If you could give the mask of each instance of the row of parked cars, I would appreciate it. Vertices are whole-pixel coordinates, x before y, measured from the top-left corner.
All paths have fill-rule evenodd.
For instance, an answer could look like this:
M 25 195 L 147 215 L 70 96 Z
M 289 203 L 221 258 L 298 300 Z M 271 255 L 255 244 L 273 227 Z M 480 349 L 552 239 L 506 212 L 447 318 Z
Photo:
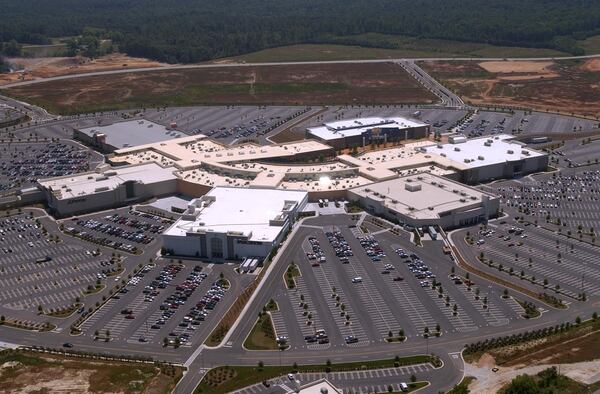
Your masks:
M 376 239 L 372 236 L 365 236 L 363 237 L 359 237 L 358 239 L 361 245 L 365 250 L 366 254 L 370 257 L 372 261 L 381 261 L 382 258 L 386 256 L 385 252 L 383 250 Z
M 89 155 L 87 151 L 65 144 L 52 142 L 44 144 L 15 145 L 9 150 L 0 151 L 0 190 L 6 190 L 33 183 L 38 179 L 72 174 L 86 171 L 88 167 Z
M 116 224 L 123 225 L 137 229 L 146 232 L 150 232 L 155 234 L 164 232 L 165 226 L 161 224 L 156 224 L 134 218 L 132 218 L 116 213 L 115 214 L 103 217 L 106 220 L 112 222 Z M 170 224 L 170 221 L 166 220 L 164 221 Z M 138 212 L 134 211 L 130 211 L 133 212 Z
M 395 252 L 402 258 L 408 258 L 404 262 L 408 268 L 419 281 L 420 279 L 420 285 L 423 287 L 429 287 L 430 285 L 429 280 L 435 279 L 435 275 L 431 271 L 429 267 L 414 253 L 408 254 L 403 249 L 399 248 Z
M 336 255 L 342 263 L 349 263 L 349 257 L 353 256 L 353 252 L 351 248 L 341 232 L 339 231 L 335 231 L 331 232 L 326 232 L 326 236 L 329 242 L 334 250 Z
M 312 263 L 310 264 L 314 267 L 321 265 L 319 263 L 325 263 L 326 259 L 325 254 L 320 245 L 319 241 L 314 237 L 309 237 L 309 242 L 311 246 L 312 252 L 307 253 L 307 257 Z
M 128 231 L 124 228 L 92 219 L 77 219 L 76 224 L 82 227 L 109 235 L 128 240 L 127 241 L 144 244 L 150 244 L 154 239 L 154 237 L 147 234 L 145 230 L 139 229 L 132 231 Z

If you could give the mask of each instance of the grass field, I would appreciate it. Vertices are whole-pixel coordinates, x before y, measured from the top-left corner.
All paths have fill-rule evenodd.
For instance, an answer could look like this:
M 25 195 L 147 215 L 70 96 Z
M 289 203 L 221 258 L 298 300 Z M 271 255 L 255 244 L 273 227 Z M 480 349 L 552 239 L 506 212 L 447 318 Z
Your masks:
M 214 368 L 207 373 L 194 392 L 196 394 L 203 393 L 220 394 L 229 392 L 292 372 L 324 372 L 328 370 L 332 372 L 339 371 L 364 370 L 370 369 L 387 368 L 396 366 L 416 364 L 422 363 L 430 361 L 430 356 L 413 356 L 394 359 L 378 360 L 340 364 L 322 365 L 302 365 L 295 368 L 288 366 L 258 366 L 254 367 L 248 366 L 225 366 Z
M 600 35 L 596 35 L 596 36 L 589 37 L 586 39 L 578 42 L 578 46 L 584 50 L 587 55 L 594 54 L 599 54 L 600 52 Z
M 370 33 L 361 35 L 338 37 L 332 39 L 332 44 L 305 44 L 266 49 L 258 52 L 231 58 L 237 61 L 255 62 L 337 60 L 401 58 L 458 57 L 549 57 L 568 56 L 570 54 L 550 49 L 496 46 L 487 44 L 431 39 L 422 39 L 412 37 Z
M 425 61 L 421 63 L 422 67 L 434 77 L 463 98 L 466 102 L 483 105 L 514 106 L 530 108 L 543 111 L 559 111 L 566 114 L 576 114 L 591 117 L 600 117 L 600 59 L 589 59 L 587 60 L 566 60 L 551 62 L 546 62 L 542 65 L 527 61 L 497 62 Z
M 68 114 L 130 108 L 165 106 L 245 104 L 283 105 L 390 104 L 425 103 L 437 102 L 437 98 L 414 80 L 398 65 L 391 63 L 372 64 L 330 64 L 236 67 L 163 71 L 88 77 L 64 81 L 54 81 L 7 89 L 3 93 L 43 107 L 54 113 Z
M 244 343 L 244 348 L 251 350 L 276 350 L 279 348 L 276 340 L 272 322 L 270 315 L 268 313 L 264 313 L 257 320 L 246 340 Z
M 0 392 L 5 393 L 21 393 L 26 386 L 29 392 L 44 393 L 54 392 L 75 393 L 86 393 L 92 391 L 96 393 L 125 393 L 166 394 L 171 392 L 182 375 L 182 369 L 168 366 L 158 367 L 152 364 L 97 361 L 71 358 L 64 356 L 11 351 L 2 351 L 0 355 Z

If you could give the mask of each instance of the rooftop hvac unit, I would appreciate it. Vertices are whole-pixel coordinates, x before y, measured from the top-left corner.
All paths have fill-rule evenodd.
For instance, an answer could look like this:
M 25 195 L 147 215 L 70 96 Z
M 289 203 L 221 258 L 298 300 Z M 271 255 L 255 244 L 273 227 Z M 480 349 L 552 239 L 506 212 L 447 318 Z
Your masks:
M 414 211 L 416 209 L 413 207 L 408 207 L 409 212 L 410 211 Z
M 95 192 L 100 192 L 109 190 L 109 187 L 107 186 L 103 186 L 105 187 L 100 187 L 95 189 Z
M 512 154 L 515 152 L 512 150 L 508 150 L 507 152 L 508 154 Z
M 405 190 L 412 192 L 420 191 L 421 189 L 421 185 L 419 184 L 413 184 L 405 183 Z
M 523 150 L 522 149 L 521 154 L 528 156 L 530 155 L 530 152 L 527 150 Z
M 437 185 L 437 182 L 436 181 L 431 181 L 431 185 L 435 185 L 433 186 Z
M 432 207 L 428 207 L 429 210 L 432 211 L 435 209 Z
M 421 176 L 417 176 L 417 179 L 421 181 L 423 180 L 423 177 Z
M 459 147 L 455 147 L 454 150 L 455 151 L 457 152 L 461 150 L 460 149 Z
M 441 153 L 440 156 L 445 157 L 446 157 L 446 154 L 445 153 Z
M 473 196 L 471 196 L 470 199 L 474 201 L 477 200 L 477 197 Z
M 461 197 L 460 202 L 465 203 L 466 201 L 466 199 L 462 198 Z
M 484 146 L 489 147 L 491 146 L 491 142 L 486 142 L 485 141 Z
M 457 189 L 453 189 L 452 192 L 454 193 L 458 193 L 459 191 Z
M 464 159 L 464 163 L 469 163 L 472 161 L 470 159 L 466 158 Z
M 492 144 L 493 143 L 493 139 L 489 139 L 488 138 L 487 143 Z
M 438 149 L 443 149 L 443 145 L 439 144 L 437 146 Z
M 478 156 L 478 160 L 482 160 L 481 161 L 485 160 L 484 156 L 480 155 Z
M 117 174 L 117 172 L 115 171 L 110 171 L 103 173 L 107 176 L 113 176 Z

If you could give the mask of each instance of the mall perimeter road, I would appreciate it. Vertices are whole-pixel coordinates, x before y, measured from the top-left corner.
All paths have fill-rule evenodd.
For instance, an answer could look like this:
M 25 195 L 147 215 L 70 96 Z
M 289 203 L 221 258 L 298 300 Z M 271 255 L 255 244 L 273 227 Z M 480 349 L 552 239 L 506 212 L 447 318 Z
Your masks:
M 180 64 L 155 67 L 102 71 L 86 73 L 65 75 L 12 83 L 0 86 L 0 89 L 5 89 L 13 87 L 23 86 L 52 81 L 63 80 L 95 76 L 134 73 L 153 71 L 194 69 L 211 68 L 236 67 L 271 66 L 296 65 L 331 64 L 379 63 L 400 62 L 437 61 L 499 61 L 510 60 L 533 61 L 567 60 L 597 58 L 600 57 L 600 53 L 594 55 L 590 55 L 563 57 L 540 57 L 518 58 L 502 58 L 496 57 L 484 58 L 462 57 L 418 58 L 375 59 L 355 60 L 321 61 L 281 62 L 247 63 L 232 63 L 218 64 L 214 63 L 196 64 Z

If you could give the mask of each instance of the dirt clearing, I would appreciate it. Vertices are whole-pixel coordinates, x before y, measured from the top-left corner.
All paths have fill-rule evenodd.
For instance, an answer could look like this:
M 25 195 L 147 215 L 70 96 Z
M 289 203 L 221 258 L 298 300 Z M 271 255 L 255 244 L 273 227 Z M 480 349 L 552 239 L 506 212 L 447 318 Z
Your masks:
M 465 364 L 465 376 L 472 376 L 476 378 L 469 386 L 470 393 L 475 393 L 490 394 L 495 393 L 517 376 L 522 374 L 535 375 L 541 371 L 553 366 L 559 366 L 556 364 L 520 365 L 512 367 L 508 367 L 496 366 L 493 356 L 485 353 L 478 362 L 471 364 Z M 588 385 L 595 383 L 599 379 L 598 372 L 600 369 L 600 360 L 584 362 L 569 364 L 560 364 L 560 373 L 578 382 Z M 491 368 L 499 368 L 495 373 Z
M 524 107 L 542 111 L 559 111 L 566 114 L 575 114 L 595 118 L 600 117 L 600 59 L 591 59 L 584 61 L 566 60 L 553 62 L 513 61 L 476 62 L 472 61 L 425 61 L 420 63 L 424 69 L 441 82 L 461 96 L 466 102 L 479 105 Z
M 95 59 L 91 59 L 84 57 L 59 57 L 37 58 L 7 58 L 8 63 L 20 71 L 0 74 L 0 85 L 26 80 L 33 80 L 50 77 L 74 74 L 121 69 L 125 69 L 155 67 L 165 66 L 166 64 L 142 58 L 138 58 L 130 57 L 124 54 L 114 53 Z
M 540 74 L 549 72 L 550 67 L 555 63 L 548 61 L 487 61 L 479 63 L 479 66 L 492 73 L 535 73 Z
M 41 106 L 53 112 L 65 114 L 116 109 L 164 106 L 257 104 L 264 105 L 337 105 L 367 104 L 374 105 L 420 103 L 433 103 L 438 101 L 437 97 L 422 87 L 398 65 L 393 63 L 359 64 L 326 64 L 230 67 L 197 69 L 154 71 L 124 74 L 86 77 L 62 81 L 53 81 L 7 89 L 3 93 Z

